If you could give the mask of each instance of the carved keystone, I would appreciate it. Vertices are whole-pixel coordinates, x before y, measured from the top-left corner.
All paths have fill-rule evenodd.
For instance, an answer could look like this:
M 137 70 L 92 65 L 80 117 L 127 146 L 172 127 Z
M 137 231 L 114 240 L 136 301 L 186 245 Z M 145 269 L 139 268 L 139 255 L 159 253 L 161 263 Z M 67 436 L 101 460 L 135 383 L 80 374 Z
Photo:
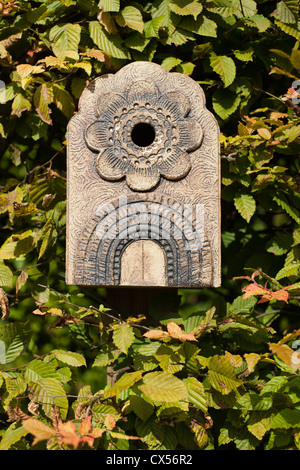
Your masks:
M 220 175 L 219 130 L 216 120 L 205 106 L 205 96 L 200 86 L 190 78 L 178 73 L 168 73 L 159 65 L 147 62 L 135 62 L 124 67 L 115 74 L 109 74 L 99 77 L 84 90 L 80 100 L 79 111 L 69 122 L 67 139 L 68 149 L 67 269 L 66 278 L 67 284 L 110 286 L 116 285 L 139 286 L 203 287 L 220 285 Z

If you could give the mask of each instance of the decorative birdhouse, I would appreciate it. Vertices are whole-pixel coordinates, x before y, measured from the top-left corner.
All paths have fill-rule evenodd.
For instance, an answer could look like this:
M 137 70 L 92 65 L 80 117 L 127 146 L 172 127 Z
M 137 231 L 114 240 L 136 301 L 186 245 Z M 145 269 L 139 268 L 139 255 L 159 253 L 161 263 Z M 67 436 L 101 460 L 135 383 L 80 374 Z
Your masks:
M 215 117 L 205 108 L 205 98 L 202 88 L 191 78 L 179 73 L 169 73 L 156 63 L 136 62 L 125 66 L 117 73 L 104 75 L 93 81 L 84 91 L 80 99 L 79 112 L 69 121 L 67 139 L 68 151 L 67 260 L 66 280 L 68 284 L 102 286 L 144 286 L 199 287 L 220 285 L 220 171 L 219 130 Z

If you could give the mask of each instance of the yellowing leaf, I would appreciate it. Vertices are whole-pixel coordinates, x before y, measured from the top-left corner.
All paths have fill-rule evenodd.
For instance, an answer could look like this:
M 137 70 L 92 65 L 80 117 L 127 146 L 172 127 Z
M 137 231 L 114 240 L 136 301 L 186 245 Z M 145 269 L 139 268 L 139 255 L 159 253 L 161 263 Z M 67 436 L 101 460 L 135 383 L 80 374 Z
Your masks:
M 183 333 L 182 329 L 174 322 L 171 322 L 167 324 L 167 328 L 170 335 L 172 337 L 176 339 L 183 341 L 189 340 L 190 341 L 196 341 L 196 339 L 194 335 L 190 333 L 191 334 L 187 334 Z
M 5 261 L 0 260 L 0 287 L 12 287 L 13 278 L 13 274 L 11 270 L 4 262 Z
M 36 90 L 34 94 L 33 99 L 36 110 L 43 121 L 51 125 L 52 123 L 51 116 L 50 118 L 51 111 L 49 107 L 53 100 L 53 90 L 51 84 L 41 84 Z
M 11 114 L 20 117 L 23 112 L 31 109 L 31 104 L 29 100 L 21 93 L 17 93 L 15 97 L 14 98 L 12 105 L 12 110 Z
M 121 323 L 116 328 L 113 333 L 113 341 L 117 348 L 121 350 L 123 353 L 127 354 L 129 348 L 133 342 L 135 338 L 135 336 L 131 327 L 127 324 Z
M 166 332 L 158 329 L 156 330 L 151 330 L 144 334 L 144 336 L 150 339 L 160 339 L 169 338 L 170 334 Z
M 20 64 L 15 68 L 22 79 L 27 77 L 32 74 L 36 74 L 44 72 L 44 68 L 41 66 L 34 66 L 26 63 L 24 64 Z
M 238 388 L 242 384 L 241 380 L 237 378 L 234 372 L 234 369 L 231 363 L 226 357 L 218 356 L 211 356 L 208 362 L 208 374 L 210 382 L 213 388 L 225 395 Z
M 171 0 L 169 4 L 171 10 L 175 13 L 182 16 L 187 15 L 192 15 L 196 20 L 197 16 L 202 12 L 203 7 L 202 3 L 199 2 L 194 0 L 195 1 L 187 0 Z
M 69 24 L 57 25 L 53 26 L 50 31 L 49 38 L 52 43 L 52 49 L 57 58 L 64 59 L 69 56 L 73 57 L 74 53 L 78 56 L 78 46 L 80 41 L 81 29 L 80 24 L 75 24 L 67 23 Z
M 266 128 L 261 128 L 257 129 L 258 134 L 263 138 L 263 139 L 268 140 L 272 138 L 272 135 L 270 131 Z
M 234 368 L 239 367 L 241 366 L 243 361 L 241 356 L 239 355 L 234 355 L 227 351 L 225 351 L 225 356 L 230 362 Z
M 247 367 L 249 371 L 249 373 L 253 372 L 257 363 L 258 363 L 261 358 L 262 357 L 258 354 L 254 353 L 245 353 L 244 356 L 245 359 L 247 364 Z
M 234 197 L 234 204 L 236 208 L 243 218 L 249 223 L 251 219 L 254 214 L 256 208 L 256 204 L 255 200 L 251 194 L 243 194 L 243 193 Z
M 101 62 L 105 62 L 107 59 L 107 55 L 103 52 L 97 49 L 90 49 L 84 53 L 80 54 L 83 56 L 91 57 L 92 58 L 96 58 L 97 60 Z
M 188 398 L 187 388 L 181 380 L 165 371 L 161 372 L 160 371 L 156 372 L 150 372 L 145 375 L 143 379 L 143 384 L 139 386 L 139 389 L 149 398 L 154 401 L 170 402 L 174 402 Z
M 127 373 L 122 376 L 110 389 L 106 390 L 104 394 L 105 398 L 108 398 L 113 397 L 118 395 L 125 390 L 129 389 L 131 387 L 137 382 L 141 379 L 144 371 L 134 371 L 136 372 Z
M 36 418 L 28 418 L 28 419 L 21 421 L 23 426 L 28 432 L 34 436 L 33 446 L 34 445 L 43 440 L 47 440 L 55 436 L 56 432 L 54 429 L 40 421 Z
M 269 347 L 273 354 L 274 354 L 280 359 L 294 371 L 296 371 L 300 366 L 300 354 L 296 351 L 290 348 L 288 345 L 284 344 L 280 345 L 275 343 L 271 343 L 270 342 Z

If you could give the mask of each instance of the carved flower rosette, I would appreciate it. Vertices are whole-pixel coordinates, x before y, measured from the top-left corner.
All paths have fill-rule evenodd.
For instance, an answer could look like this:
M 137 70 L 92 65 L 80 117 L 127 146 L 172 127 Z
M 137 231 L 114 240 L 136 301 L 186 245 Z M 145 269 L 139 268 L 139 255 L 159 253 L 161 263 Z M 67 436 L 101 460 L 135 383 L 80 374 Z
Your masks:
M 102 179 L 113 181 L 117 181 L 125 177 L 128 187 L 135 191 L 148 191 L 158 185 L 161 177 L 170 180 L 178 180 L 184 178 L 188 173 L 191 167 L 190 152 L 198 148 L 202 142 L 203 132 L 200 124 L 189 116 L 191 110 L 189 98 L 182 92 L 178 90 L 172 90 L 161 92 L 155 82 L 151 80 L 137 80 L 130 84 L 124 92 L 120 93 L 112 91 L 102 94 L 97 103 L 97 120 L 85 128 L 85 137 L 88 147 L 92 150 L 98 152 L 95 164 L 97 171 Z

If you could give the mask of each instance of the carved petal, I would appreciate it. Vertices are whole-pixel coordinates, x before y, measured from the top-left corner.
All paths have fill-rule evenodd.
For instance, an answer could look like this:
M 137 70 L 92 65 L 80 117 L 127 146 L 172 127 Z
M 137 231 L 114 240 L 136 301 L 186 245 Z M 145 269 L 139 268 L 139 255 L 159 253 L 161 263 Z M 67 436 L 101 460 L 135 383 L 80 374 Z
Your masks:
M 150 172 L 148 169 L 141 169 L 137 170 L 132 167 L 128 171 L 126 175 L 126 180 L 127 184 L 132 190 L 139 191 L 147 191 L 151 189 L 157 185 L 159 181 L 160 177 L 159 173 L 156 168 L 152 168 Z
M 190 109 L 190 103 L 188 97 L 183 93 L 177 90 L 173 90 L 163 94 L 159 100 L 159 104 L 163 107 L 169 110 L 170 114 L 176 119 L 184 117 L 189 113 Z
M 102 178 L 109 180 L 119 180 L 124 176 L 125 172 L 125 163 L 115 155 L 113 147 L 109 147 L 102 153 L 98 155 L 96 162 L 96 167 L 99 174 Z
M 85 133 L 85 138 L 88 145 L 91 149 L 100 151 L 103 147 L 107 147 L 108 143 L 108 127 L 106 121 L 96 121 L 91 124 L 86 128 Z
M 191 164 L 189 156 L 187 153 L 179 148 L 173 148 L 169 156 L 157 165 L 162 176 L 163 176 L 167 179 L 174 180 L 179 179 L 187 175 L 191 167 Z
M 130 104 L 149 101 L 152 103 L 156 103 L 158 99 L 159 95 L 159 90 L 157 86 L 154 81 L 148 80 L 140 80 L 133 83 L 128 87 L 127 94 L 127 100 Z
M 113 123 L 114 117 L 119 115 L 122 111 L 122 109 L 128 107 L 128 104 L 125 99 L 121 94 L 114 92 L 107 92 L 102 95 L 99 99 L 97 103 L 97 111 L 99 118 L 108 121 L 108 123 Z
M 178 119 L 177 123 L 179 130 L 179 146 L 187 151 L 192 151 L 199 147 L 202 141 L 203 137 L 203 132 L 202 127 L 198 121 L 191 119 Z

